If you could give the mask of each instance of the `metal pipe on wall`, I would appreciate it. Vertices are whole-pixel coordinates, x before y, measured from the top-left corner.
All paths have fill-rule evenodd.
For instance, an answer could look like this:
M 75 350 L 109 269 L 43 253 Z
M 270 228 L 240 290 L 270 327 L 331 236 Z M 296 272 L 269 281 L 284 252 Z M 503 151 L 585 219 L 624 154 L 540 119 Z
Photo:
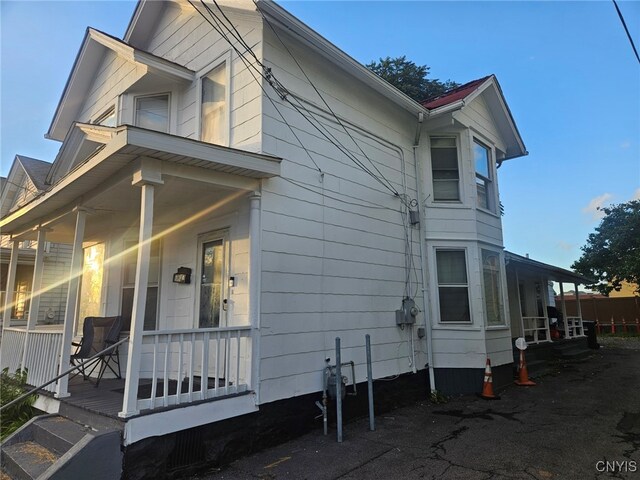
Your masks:
M 374 405 L 373 396 L 373 386 L 372 367 L 371 352 L 370 335 L 366 333 L 365 337 L 366 343 L 366 353 L 367 371 L 368 393 L 369 415 L 369 427 L 371 431 L 375 431 Z M 354 381 L 355 384 L 355 378 Z
M 337 425 L 337 439 L 338 443 L 342 443 L 342 382 L 341 365 L 341 361 L 340 338 L 336 337 L 335 341 L 336 347 L 336 403 Z

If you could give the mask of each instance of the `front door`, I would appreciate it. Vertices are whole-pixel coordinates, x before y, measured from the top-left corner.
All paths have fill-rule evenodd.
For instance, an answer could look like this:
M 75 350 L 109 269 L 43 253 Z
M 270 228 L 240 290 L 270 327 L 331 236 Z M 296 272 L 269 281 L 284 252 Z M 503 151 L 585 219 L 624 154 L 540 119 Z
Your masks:
M 226 262 L 228 246 L 227 236 L 226 232 L 213 232 L 200 236 L 199 249 L 198 295 L 197 324 L 199 328 L 213 328 L 226 326 L 226 310 L 227 284 L 224 280 L 227 276 Z
M 201 235 L 198 244 L 198 264 L 196 294 L 196 323 L 199 328 L 206 329 L 223 327 L 227 326 L 228 270 L 229 252 L 228 231 L 217 231 Z M 208 347 L 200 351 L 196 349 L 196 356 L 200 358 L 205 351 L 206 362 L 201 363 L 203 370 L 201 374 L 202 381 L 208 384 L 209 388 L 225 385 L 225 377 L 227 358 L 227 342 L 225 336 L 220 332 L 211 332 L 203 335 L 203 341 L 207 342 Z

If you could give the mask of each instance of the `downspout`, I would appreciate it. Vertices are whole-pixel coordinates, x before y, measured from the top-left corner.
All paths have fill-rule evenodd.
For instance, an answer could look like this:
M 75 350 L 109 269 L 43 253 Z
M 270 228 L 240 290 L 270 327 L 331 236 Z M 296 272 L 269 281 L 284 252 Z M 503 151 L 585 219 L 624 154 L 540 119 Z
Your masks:
M 422 189 L 422 178 L 418 164 L 418 158 L 417 149 L 419 146 L 422 127 L 424 120 L 424 115 L 421 111 L 418 115 L 418 121 L 413 149 L 414 164 L 416 181 L 416 187 L 419 207 L 422 211 L 419 225 L 421 266 L 422 276 L 422 291 L 424 310 L 425 338 L 426 344 L 428 365 L 430 388 L 431 393 L 436 392 L 435 378 L 434 374 L 432 342 L 432 334 L 431 321 L 427 317 L 430 311 L 429 304 L 429 292 L 427 287 L 428 275 L 428 270 L 427 261 L 424 249 L 424 244 L 426 237 L 426 221 L 424 197 Z

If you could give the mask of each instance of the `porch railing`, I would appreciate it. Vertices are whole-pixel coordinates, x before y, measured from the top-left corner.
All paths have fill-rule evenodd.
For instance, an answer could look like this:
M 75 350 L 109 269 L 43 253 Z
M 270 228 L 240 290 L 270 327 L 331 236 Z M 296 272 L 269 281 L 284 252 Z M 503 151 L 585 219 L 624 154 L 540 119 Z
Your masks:
M 62 330 L 39 329 L 28 331 L 24 328 L 9 327 L 5 329 L 2 341 L 2 350 L 0 364 L 0 369 L 8 368 L 11 373 L 20 368 L 27 369 L 27 384 L 35 386 L 43 383 L 58 374 L 58 365 L 62 342 Z M 54 393 L 56 384 L 47 386 L 43 389 Z
M 582 318 L 578 316 L 567 316 L 566 321 L 566 325 L 567 333 L 566 331 L 567 338 L 572 338 L 582 336 L 584 336 L 584 329 L 583 325 Z
M 10 327 L 4 329 L 1 347 L 0 348 L 0 369 L 8 368 L 9 372 L 13 373 L 20 368 L 24 351 L 24 347 L 26 336 L 26 329 Z
M 551 341 L 549 326 L 549 321 L 547 317 L 523 317 L 522 320 L 523 320 L 524 336 L 528 343 L 537 343 Z
M 140 375 L 141 381 L 138 391 L 138 408 L 142 410 L 193 402 L 219 396 L 240 393 L 247 390 L 247 379 L 251 355 L 251 326 L 143 332 L 143 355 Z
M 30 305 L 31 293 L 30 291 L 13 291 L 13 305 L 11 315 L 11 319 L 23 320 L 27 317 Z M 6 291 L 0 291 L 0 318 L 2 318 L 6 295 Z

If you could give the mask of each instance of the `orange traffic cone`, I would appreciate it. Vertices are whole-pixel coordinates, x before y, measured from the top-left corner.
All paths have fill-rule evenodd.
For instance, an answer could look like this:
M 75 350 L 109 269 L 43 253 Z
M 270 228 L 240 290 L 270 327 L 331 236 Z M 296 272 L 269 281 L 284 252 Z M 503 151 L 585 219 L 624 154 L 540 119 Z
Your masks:
M 479 396 L 482 398 L 489 400 L 496 400 L 501 398 L 498 396 L 494 395 L 492 383 L 492 377 L 491 366 L 489 358 L 487 358 L 486 363 L 485 371 L 483 388 L 482 392 Z
M 520 386 L 534 386 L 537 384 L 528 378 L 528 374 L 525 357 L 524 350 L 520 350 L 519 374 L 519 379 L 514 382 Z

